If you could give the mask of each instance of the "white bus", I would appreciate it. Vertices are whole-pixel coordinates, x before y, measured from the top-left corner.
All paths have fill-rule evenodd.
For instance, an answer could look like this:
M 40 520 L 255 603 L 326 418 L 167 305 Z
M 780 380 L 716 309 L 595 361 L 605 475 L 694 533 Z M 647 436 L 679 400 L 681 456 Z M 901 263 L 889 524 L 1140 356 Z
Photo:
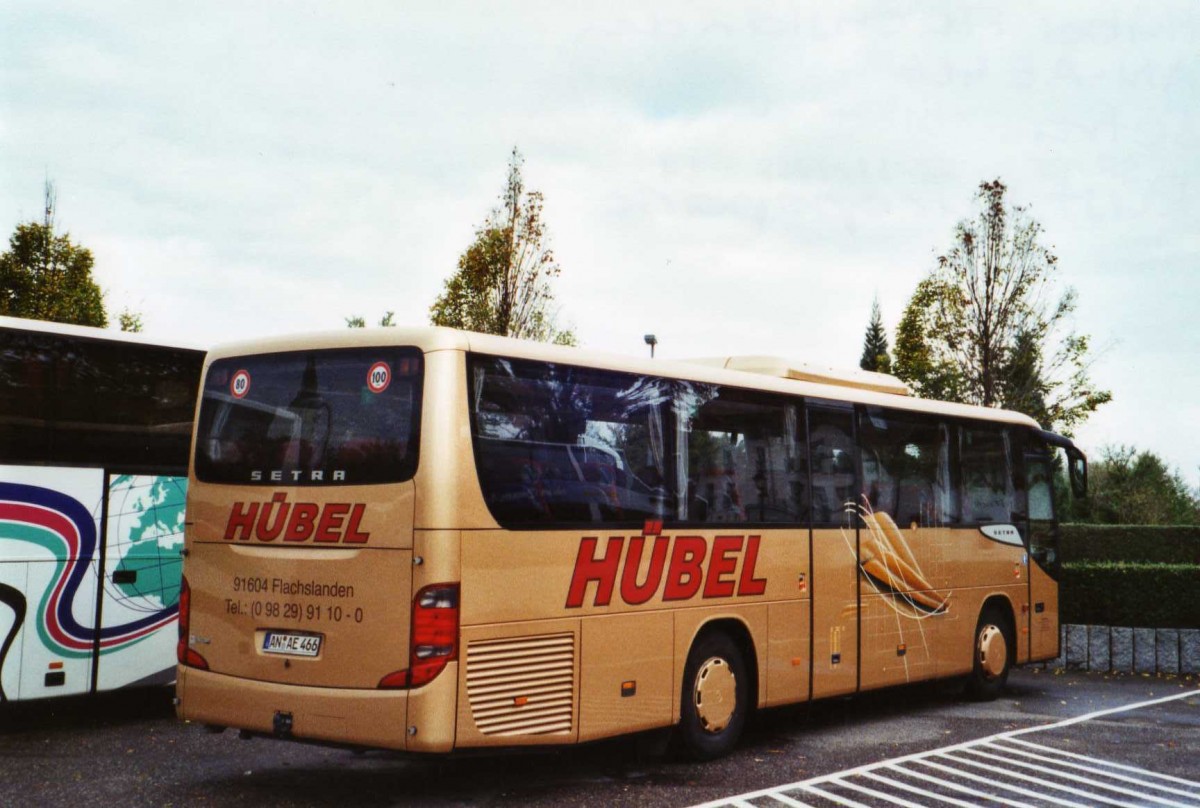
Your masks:
M 89 693 L 134 685 L 167 684 L 173 679 L 190 428 L 204 351 L 154 343 L 140 336 L 0 316 L 0 702 Z

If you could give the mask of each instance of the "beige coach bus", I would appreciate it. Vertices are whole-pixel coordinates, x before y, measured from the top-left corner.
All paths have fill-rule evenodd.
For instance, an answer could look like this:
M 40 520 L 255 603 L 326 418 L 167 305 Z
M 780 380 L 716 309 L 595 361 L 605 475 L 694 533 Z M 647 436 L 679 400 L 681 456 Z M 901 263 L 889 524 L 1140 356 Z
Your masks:
M 935 678 L 964 677 L 979 696 L 996 695 L 1013 665 L 1057 656 L 1059 639 L 1053 449 L 1066 449 L 1072 480 L 1084 484 L 1084 457 L 1068 442 L 1017 413 L 915 399 L 890 375 L 825 371 L 765 356 L 688 361 L 643 360 L 449 330 L 387 328 L 262 341 L 212 351 L 206 366 L 190 471 L 178 658 L 178 713 L 185 719 L 256 735 L 431 753 L 463 748 L 567 744 L 676 725 L 685 748 L 702 759 L 728 751 L 752 710 Z

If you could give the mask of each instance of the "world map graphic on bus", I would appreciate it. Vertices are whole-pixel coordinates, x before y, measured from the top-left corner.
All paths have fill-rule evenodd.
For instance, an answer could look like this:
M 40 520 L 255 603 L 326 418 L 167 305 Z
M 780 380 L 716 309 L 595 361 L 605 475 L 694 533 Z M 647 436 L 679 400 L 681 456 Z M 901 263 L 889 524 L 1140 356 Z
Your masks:
M 10 468 L 11 474 L 30 482 L 0 481 L 0 547 L 7 562 L 0 569 L 0 702 L 24 693 L 27 697 L 119 687 L 133 683 L 166 680 L 173 667 L 174 624 L 178 610 L 187 478 L 170 476 L 106 475 L 99 469 Z M 46 665 L 58 665 L 59 682 L 43 682 Z M 105 660 L 96 674 L 89 661 L 98 653 Z
M 104 582 L 108 596 L 133 612 L 156 613 L 176 606 L 179 599 L 186 491 L 187 478 L 162 476 L 134 476 L 124 475 L 111 478 L 108 495 L 107 539 L 111 557 L 120 559 Z

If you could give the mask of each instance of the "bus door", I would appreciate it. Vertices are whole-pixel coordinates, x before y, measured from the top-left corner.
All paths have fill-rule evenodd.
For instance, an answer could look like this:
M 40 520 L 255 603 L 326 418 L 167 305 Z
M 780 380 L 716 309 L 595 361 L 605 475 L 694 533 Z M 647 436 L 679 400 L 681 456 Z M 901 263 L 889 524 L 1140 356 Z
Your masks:
M 1056 581 L 1060 562 L 1058 555 L 1058 530 L 1053 507 L 1053 471 L 1048 457 L 1043 454 L 1027 454 L 1024 458 L 1028 504 L 1028 531 L 1030 604 L 1029 613 L 1029 651 L 1031 660 L 1056 657 L 1059 649 L 1058 588 Z
M 812 566 L 811 570 L 812 626 L 812 697 L 817 698 L 855 692 L 858 686 L 859 640 L 858 534 L 859 516 L 855 499 L 858 490 L 853 408 L 809 404 L 807 412 L 812 501 Z

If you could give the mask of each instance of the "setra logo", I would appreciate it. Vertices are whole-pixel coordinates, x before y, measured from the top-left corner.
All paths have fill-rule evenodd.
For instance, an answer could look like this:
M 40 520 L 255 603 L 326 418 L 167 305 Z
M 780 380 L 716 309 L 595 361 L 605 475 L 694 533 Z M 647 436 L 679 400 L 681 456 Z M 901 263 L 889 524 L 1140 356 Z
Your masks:
M 288 503 L 286 493 L 279 492 L 273 495 L 269 501 L 245 503 L 241 501 L 233 503 L 223 538 L 229 541 L 247 541 L 252 538 L 262 542 L 271 542 L 279 539 L 285 542 L 301 542 L 363 544 L 368 542 L 370 534 L 359 529 L 365 509 L 365 504 L 327 503 L 323 506 L 308 502 Z
M 599 541 L 598 537 L 584 537 L 581 541 L 566 602 L 568 608 L 582 607 L 589 583 L 596 583 L 592 606 L 608 606 L 616 589 L 622 601 L 630 605 L 644 604 L 661 591 L 663 601 L 687 600 L 701 593 L 704 599 L 759 595 L 765 592 L 766 578 L 755 578 L 755 569 L 761 540 L 760 536 L 725 535 L 716 537 L 710 542 L 699 536 L 672 537 L 651 534 L 661 530 L 660 526 L 649 522 L 643 536 L 609 537 L 602 555 L 598 554 Z M 650 540 L 648 567 L 644 579 L 639 581 L 643 558 Z

